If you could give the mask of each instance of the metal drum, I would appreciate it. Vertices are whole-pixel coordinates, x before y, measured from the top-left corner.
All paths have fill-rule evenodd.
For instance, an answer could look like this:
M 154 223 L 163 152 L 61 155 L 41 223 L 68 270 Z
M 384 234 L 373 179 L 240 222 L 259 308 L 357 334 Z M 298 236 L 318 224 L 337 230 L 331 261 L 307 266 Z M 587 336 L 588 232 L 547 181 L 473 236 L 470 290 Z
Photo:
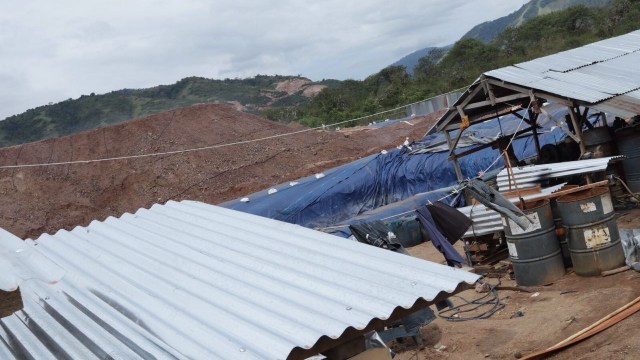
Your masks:
M 626 128 L 616 131 L 616 138 L 620 155 L 624 155 L 628 158 L 622 162 L 627 185 L 628 185 L 632 192 L 636 193 L 640 192 L 640 147 L 638 143 L 640 140 L 640 126 L 636 125 L 636 126 Z
M 531 225 L 523 231 L 512 219 L 504 219 L 505 231 L 509 253 L 517 283 L 522 286 L 543 285 L 549 284 L 561 278 L 565 273 L 560 246 L 555 233 L 555 227 L 549 200 L 543 200 L 525 204 L 523 211 L 531 221 Z
M 622 248 L 618 229 L 608 188 L 600 187 L 565 195 L 557 199 L 558 210 L 563 219 L 563 223 L 566 229 L 570 253 L 574 271 L 579 275 L 588 276 L 598 276 L 603 271 L 611 270 L 624 265 L 624 254 Z
M 591 153 L 593 158 L 599 158 L 612 156 L 618 153 L 612 138 L 611 131 L 609 127 L 596 127 L 583 132 L 584 142 L 586 151 Z M 598 173 L 592 173 L 591 177 L 593 181 L 600 181 L 606 178 L 606 172 L 600 172 Z M 611 170 L 615 170 L 612 166 Z
M 563 261 L 566 267 L 571 267 L 572 265 L 569 249 L 568 242 L 565 229 L 563 226 L 562 218 L 558 210 L 557 205 L 557 198 L 550 199 L 551 204 L 551 208 L 556 229 L 556 235 L 560 243 Z M 563 191 L 578 187 L 578 185 L 565 185 L 558 191 Z
M 615 153 L 612 141 L 613 139 L 611 135 L 609 127 L 595 127 L 597 128 L 590 129 L 583 132 L 584 144 L 587 151 L 592 153 L 593 158 L 599 158 L 611 156 Z

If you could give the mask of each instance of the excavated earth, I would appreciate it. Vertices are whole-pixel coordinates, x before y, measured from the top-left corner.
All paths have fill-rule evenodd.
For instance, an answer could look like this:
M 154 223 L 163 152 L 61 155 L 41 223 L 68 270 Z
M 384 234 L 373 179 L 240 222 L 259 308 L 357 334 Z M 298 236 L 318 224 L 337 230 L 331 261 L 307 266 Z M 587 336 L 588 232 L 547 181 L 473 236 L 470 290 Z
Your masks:
M 79 164 L 7 169 L 0 169 L 0 227 L 24 238 L 87 224 L 94 219 L 99 220 L 171 200 L 191 199 L 215 204 L 349 162 L 367 155 L 402 144 L 406 137 L 417 139 L 423 136 L 436 120 L 437 114 L 415 118 L 380 128 L 368 127 L 350 128 L 348 132 L 315 130 L 299 132 L 306 129 L 298 125 L 285 125 L 239 111 L 228 105 L 199 104 L 69 136 L 0 149 L 0 166 L 23 164 L 36 164 L 108 158 L 163 152 L 237 142 L 296 132 L 292 135 L 206 150 L 178 154 Z
M 0 169 L 0 227 L 24 238 L 88 223 L 170 200 L 192 199 L 214 204 L 241 196 L 283 182 L 312 174 L 400 144 L 407 138 L 419 139 L 437 119 L 438 113 L 379 128 L 362 127 L 341 131 L 313 130 L 276 138 L 187 153 L 79 164 L 28 168 Z M 417 350 L 410 340 L 392 345 L 400 360 L 423 359 L 513 359 L 550 346 L 577 332 L 640 295 L 640 274 L 631 270 L 608 277 L 583 278 L 571 273 L 552 285 L 531 289 L 531 293 L 499 289 L 498 294 L 505 307 L 487 319 L 453 322 L 439 318 L 420 330 L 425 347 Z M 50 163 L 146 154 L 231 143 L 305 130 L 299 126 L 287 126 L 238 111 L 227 105 L 196 105 L 70 136 L 0 149 L 0 166 L 20 164 Z M 640 313 L 636 313 L 619 324 L 577 345 L 552 356 L 556 359 L 637 359 L 640 355 L 640 341 L 636 334 L 640 325 Z M 444 261 L 429 242 L 409 249 L 412 255 L 438 262 Z M 631 228 L 640 228 L 640 210 L 622 213 L 618 224 Z M 459 294 L 468 301 L 481 296 L 472 289 Z M 515 286 L 515 281 L 501 278 L 502 286 Z M 461 299 L 453 296 L 454 303 L 460 303 Z M 497 278 L 487 280 L 496 284 Z

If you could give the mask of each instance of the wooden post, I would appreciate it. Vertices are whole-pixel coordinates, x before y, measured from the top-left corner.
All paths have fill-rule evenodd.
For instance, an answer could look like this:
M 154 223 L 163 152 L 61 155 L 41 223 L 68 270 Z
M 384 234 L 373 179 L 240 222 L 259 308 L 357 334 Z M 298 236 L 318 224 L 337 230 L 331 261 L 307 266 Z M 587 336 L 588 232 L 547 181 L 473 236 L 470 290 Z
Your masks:
M 458 160 L 454 153 L 454 146 L 451 137 L 448 130 L 445 130 L 444 132 L 450 152 L 453 156 L 453 161 L 456 174 L 458 181 L 462 181 L 464 180 Z
M 537 119 L 539 114 L 535 112 L 530 110 L 529 113 L 534 141 L 535 146 L 538 159 L 540 159 L 541 153 L 541 149 L 539 140 L 539 136 L 537 130 Z
M 572 106 L 569 106 L 569 114 L 572 121 L 575 133 L 579 140 L 579 146 L 581 154 L 579 155 L 582 156 L 586 151 L 582 129 L 582 124 L 579 120 Z

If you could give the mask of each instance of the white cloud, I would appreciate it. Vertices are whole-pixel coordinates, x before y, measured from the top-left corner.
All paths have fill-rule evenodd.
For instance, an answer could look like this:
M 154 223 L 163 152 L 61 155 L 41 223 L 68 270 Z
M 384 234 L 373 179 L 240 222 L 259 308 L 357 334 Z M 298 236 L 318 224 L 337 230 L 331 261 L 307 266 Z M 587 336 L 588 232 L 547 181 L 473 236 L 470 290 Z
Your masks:
M 452 43 L 476 24 L 505 15 L 519 8 L 526 0 L 488 0 L 482 1 L 450 0 L 407 0 L 400 2 L 373 0 L 353 2 L 330 0 L 288 0 L 276 1 L 224 0 L 116 0 L 99 2 L 79 0 L 46 1 L 42 0 L 5 0 L 0 7 L 0 47 L 4 50 L 0 62 L 0 119 L 33 107 L 93 92 L 102 93 L 123 88 L 139 88 L 171 83 L 187 76 L 201 76 L 213 78 L 246 77 L 261 74 L 303 75 L 316 80 L 324 78 L 364 78 L 409 53 L 427 46 L 442 46 Z

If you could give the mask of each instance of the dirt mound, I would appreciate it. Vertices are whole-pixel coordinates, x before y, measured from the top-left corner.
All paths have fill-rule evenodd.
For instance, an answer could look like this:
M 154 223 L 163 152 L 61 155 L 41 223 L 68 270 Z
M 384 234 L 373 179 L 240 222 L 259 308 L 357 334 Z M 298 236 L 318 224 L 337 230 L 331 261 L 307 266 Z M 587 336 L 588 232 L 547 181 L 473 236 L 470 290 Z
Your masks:
M 285 92 L 290 95 L 301 92 L 303 96 L 310 97 L 317 95 L 321 91 L 328 86 L 322 85 L 313 85 L 311 80 L 302 78 L 296 78 L 284 81 L 283 81 L 276 84 L 276 90 Z
M 1 200 L 0 226 L 20 237 L 34 237 L 44 233 L 86 224 L 93 219 L 102 219 L 170 200 L 192 199 L 214 204 L 351 161 L 375 152 L 401 144 L 407 136 L 413 139 L 420 138 L 433 123 L 438 115 L 414 118 L 410 125 L 403 122 L 374 130 L 364 129 L 347 133 L 314 130 L 283 137 L 212 149 L 179 154 L 82 164 L 0 170 L 0 192 Z M 236 110 L 227 105 L 200 104 L 138 119 L 125 123 L 59 138 L 0 149 L 0 165 L 48 163 L 104 158 L 162 152 L 249 140 L 301 130 L 299 126 L 288 126 Z

